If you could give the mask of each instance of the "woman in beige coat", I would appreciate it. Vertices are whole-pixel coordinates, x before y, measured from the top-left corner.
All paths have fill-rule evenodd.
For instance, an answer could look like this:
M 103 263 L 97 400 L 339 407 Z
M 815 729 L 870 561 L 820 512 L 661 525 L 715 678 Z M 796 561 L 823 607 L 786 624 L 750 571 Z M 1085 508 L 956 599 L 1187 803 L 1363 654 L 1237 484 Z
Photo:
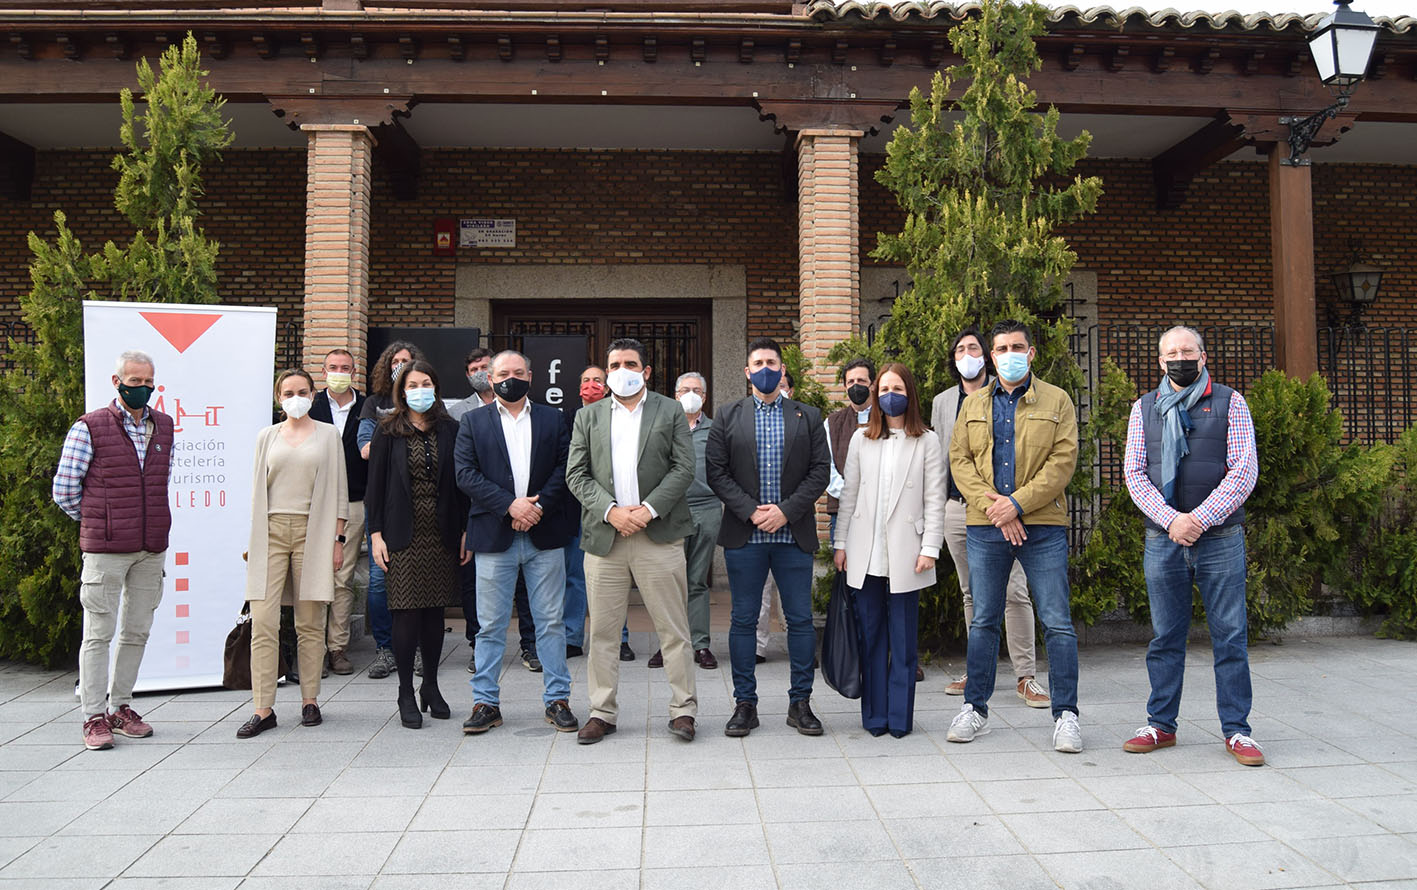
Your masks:
M 322 720 L 317 702 L 324 655 L 326 605 L 333 600 L 334 574 L 342 563 L 345 520 L 348 516 L 347 486 L 342 442 L 334 426 L 314 421 L 307 415 L 313 403 L 314 381 L 303 370 L 286 370 L 278 376 L 274 392 L 287 418 L 259 432 L 256 445 L 246 587 L 252 622 L 251 663 L 254 715 L 237 730 L 237 738 L 251 738 L 277 725 L 273 709 L 277 679 L 280 612 L 285 591 L 292 591 L 302 699 L 302 725 L 317 726 Z
M 912 731 L 916 673 L 919 591 L 935 583 L 935 563 L 943 543 L 945 502 L 944 457 L 938 438 L 931 434 L 921 418 L 914 379 L 905 364 L 893 363 L 883 366 L 872 388 L 878 410 L 873 412 L 866 428 L 856 431 L 849 443 L 834 542 L 837 571 L 844 571 L 855 602 L 860 629 L 863 690 L 861 701 L 863 726 L 874 736 L 889 732 L 898 739 Z

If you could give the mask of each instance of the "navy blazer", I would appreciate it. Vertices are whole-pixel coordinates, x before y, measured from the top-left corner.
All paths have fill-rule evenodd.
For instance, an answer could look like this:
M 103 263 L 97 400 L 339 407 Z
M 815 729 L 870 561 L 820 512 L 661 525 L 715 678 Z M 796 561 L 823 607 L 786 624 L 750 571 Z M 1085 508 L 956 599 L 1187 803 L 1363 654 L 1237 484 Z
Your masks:
M 467 549 L 480 553 L 506 552 L 513 540 L 512 520 L 507 512 L 517 495 L 497 401 L 465 413 L 459 424 L 454 453 L 457 485 L 471 500 L 467 521 Z M 566 547 L 572 535 L 565 517 L 568 492 L 564 478 L 570 438 L 560 410 L 528 401 L 526 410 L 531 412 L 532 444 L 527 496 L 538 496 L 543 518 L 528 532 L 532 542 L 540 551 Z

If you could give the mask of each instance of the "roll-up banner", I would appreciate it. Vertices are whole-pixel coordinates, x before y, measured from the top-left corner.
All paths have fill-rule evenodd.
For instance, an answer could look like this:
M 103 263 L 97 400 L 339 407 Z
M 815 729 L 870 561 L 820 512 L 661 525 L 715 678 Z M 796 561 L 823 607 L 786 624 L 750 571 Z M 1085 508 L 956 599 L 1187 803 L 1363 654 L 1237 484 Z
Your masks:
M 111 378 L 117 357 L 126 350 L 139 349 L 154 358 L 156 388 L 149 405 L 173 417 L 175 432 L 169 487 L 172 523 L 161 604 L 157 608 L 136 689 L 146 691 L 218 686 L 222 681 L 224 644 L 244 601 L 245 566 L 242 556 L 248 542 L 255 435 L 272 422 L 276 316 L 275 308 L 84 301 L 85 391 L 87 411 L 98 409 L 116 398 Z

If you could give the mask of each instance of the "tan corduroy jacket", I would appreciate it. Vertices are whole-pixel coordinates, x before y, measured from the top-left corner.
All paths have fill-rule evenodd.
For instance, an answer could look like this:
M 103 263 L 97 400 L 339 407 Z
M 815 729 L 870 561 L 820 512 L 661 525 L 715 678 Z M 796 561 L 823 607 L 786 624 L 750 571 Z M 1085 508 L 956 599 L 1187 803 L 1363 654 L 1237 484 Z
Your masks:
M 1026 525 L 1069 525 L 1064 491 L 1075 470 L 1078 448 L 1078 431 L 1075 407 L 1064 391 L 1035 377 L 1015 409 L 1015 453 L 1016 465 L 1014 498 L 1023 510 L 1022 522 Z M 992 399 L 999 384 L 997 380 L 966 397 L 951 435 L 949 454 L 951 476 L 967 503 L 967 525 L 992 525 L 985 513 L 992 501 L 988 494 L 994 492 Z

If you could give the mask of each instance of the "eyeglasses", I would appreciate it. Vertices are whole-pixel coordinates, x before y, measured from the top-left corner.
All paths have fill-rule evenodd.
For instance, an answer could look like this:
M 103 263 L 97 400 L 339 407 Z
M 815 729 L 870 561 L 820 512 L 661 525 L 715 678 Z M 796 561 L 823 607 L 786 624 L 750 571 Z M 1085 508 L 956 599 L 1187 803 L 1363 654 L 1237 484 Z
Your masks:
M 701 396 L 705 395 L 705 390 L 700 387 L 694 387 L 690 388 L 682 387 L 675 390 L 675 395 L 680 396 L 691 392 Z

